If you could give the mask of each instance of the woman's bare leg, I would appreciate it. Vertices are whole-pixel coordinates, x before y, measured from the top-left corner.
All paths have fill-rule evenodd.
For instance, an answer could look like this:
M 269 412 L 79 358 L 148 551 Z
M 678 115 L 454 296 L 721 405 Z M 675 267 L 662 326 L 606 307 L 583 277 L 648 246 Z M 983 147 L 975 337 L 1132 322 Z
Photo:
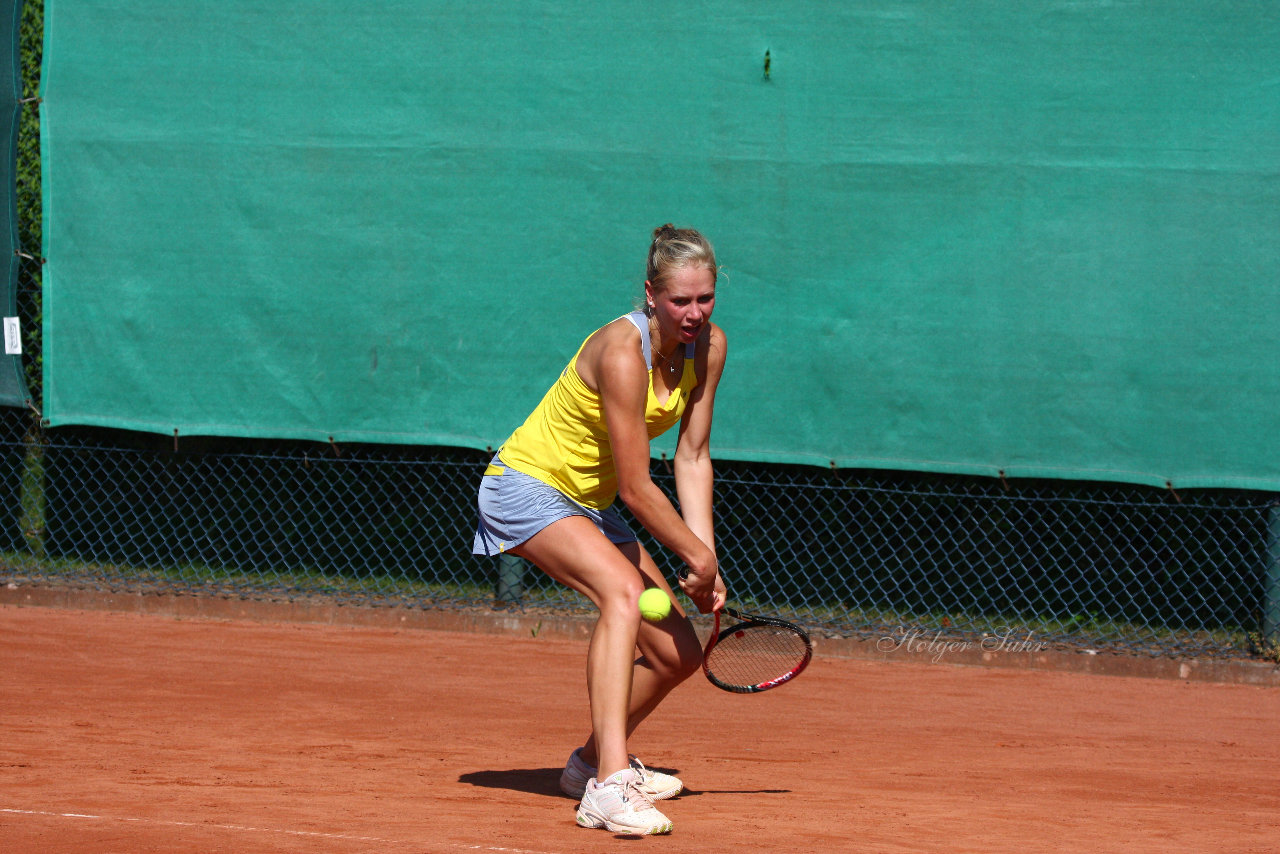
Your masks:
M 593 729 L 598 747 L 598 776 L 601 780 L 629 766 L 626 744 L 637 638 L 641 620 L 635 601 L 645 586 L 645 578 L 620 550 L 605 538 L 588 518 L 573 516 L 554 522 L 512 552 L 529 560 L 550 576 L 589 597 L 600 612 L 591 640 L 588 654 L 587 679 Z
M 696 635 L 678 601 L 673 597 L 672 613 L 660 622 L 641 621 L 636 643 L 642 655 L 633 662 L 631 692 L 626 731 L 628 737 L 677 685 L 698 669 L 701 663 L 702 651 Z M 671 597 L 672 591 L 648 552 L 638 543 L 630 543 L 617 547 L 644 576 L 646 586 L 662 589 Z M 581 756 L 589 765 L 597 765 L 598 751 L 593 733 L 583 745 Z
M 573 516 L 552 524 L 512 552 L 529 560 L 553 578 L 586 595 L 596 605 L 600 613 L 589 647 L 587 678 L 593 729 L 582 750 L 582 760 L 597 767 L 600 780 L 628 766 L 627 738 L 673 688 L 695 671 L 702 661 L 698 639 L 677 601 L 668 617 L 655 624 L 640 619 L 636 601 L 644 587 L 658 587 L 671 595 L 671 589 L 648 553 L 638 542 L 615 546 L 604 537 L 589 519 Z M 638 647 L 642 657 L 634 657 Z

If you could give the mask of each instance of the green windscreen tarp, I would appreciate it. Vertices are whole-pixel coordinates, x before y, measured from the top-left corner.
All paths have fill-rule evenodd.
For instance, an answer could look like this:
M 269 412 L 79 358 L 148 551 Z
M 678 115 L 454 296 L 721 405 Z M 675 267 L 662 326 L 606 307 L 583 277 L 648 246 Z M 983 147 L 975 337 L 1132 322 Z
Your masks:
M 483 3 L 217 0 L 47 0 L 42 143 L 45 193 L 44 412 L 52 425 L 89 424 L 171 433 L 496 447 L 537 401 L 589 331 L 626 311 L 640 290 L 650 230 L 665 221 L 702 228 L 716 244 L 724 269 L 716 315 L 731 343 L 712 436 L 717 457 L 830 465 L 1280 490 L 1280 3 L 852 0 L 836 4 L 617 2 Z
M 8 245 L 8 264 L 2 308 L 3 312 L 0 329 L 3 335 L 4 349 L 0 361 L 0 405 L 26 407 L 30 400 L 21 359 L 22 347 L 22 331 L 17 309 L 17 292 L 21 249 L 17 224 L 16 185 L 16 160 L 18 125 L 21 110 L 22 84 L 19 62 L 18 40 L 23 4 L 18 0 L 0 0 L 0 66 L 6 78 L 0 97 L 0 140 L 4 141 L 5 154 L 0 163 L 4 190 L 3 215 L 3 228 Z

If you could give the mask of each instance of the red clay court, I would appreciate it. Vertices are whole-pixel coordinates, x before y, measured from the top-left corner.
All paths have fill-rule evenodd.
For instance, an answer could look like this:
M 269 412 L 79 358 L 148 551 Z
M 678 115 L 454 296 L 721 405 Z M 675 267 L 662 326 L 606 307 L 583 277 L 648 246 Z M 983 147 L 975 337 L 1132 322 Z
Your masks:
M 214 619 L 2 605 L 0 623 L 5 665 L 0 742 L 0 851 L 72 854 L 225 852 L 517 852 L 531 854 L 632 850 L 679 852 L 1129 852 L 1251 854 L 1280 851 L 1280 688 L 1248 685 L 823 657 L 792 685 L 758 696 L 725 695 L 697 676 L 678 691 L 632 743 L 649 764 L 678 772 L 691 791 L 663 808 L 676 824 L 672 836 L 632 840 L 573 825 L 574 803 L 558 794 L 556 775 L 586 726 L 585 640 L 466 632 Z

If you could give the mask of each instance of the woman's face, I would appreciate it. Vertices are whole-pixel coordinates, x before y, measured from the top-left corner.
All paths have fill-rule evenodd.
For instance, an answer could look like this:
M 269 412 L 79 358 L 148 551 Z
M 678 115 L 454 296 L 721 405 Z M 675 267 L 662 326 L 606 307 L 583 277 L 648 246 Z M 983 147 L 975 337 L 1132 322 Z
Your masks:
M 684 344 L 695 340 L 711 316 L 715 302 L 715 278 L 712 271 L 703 267 L 682 267 L 673 271 L 668 277 L 666 290 L 655 292 L 650 285 L 645 285 L 648 295 L 654 306 L 654 315 L 665 340 L 675 338 Z

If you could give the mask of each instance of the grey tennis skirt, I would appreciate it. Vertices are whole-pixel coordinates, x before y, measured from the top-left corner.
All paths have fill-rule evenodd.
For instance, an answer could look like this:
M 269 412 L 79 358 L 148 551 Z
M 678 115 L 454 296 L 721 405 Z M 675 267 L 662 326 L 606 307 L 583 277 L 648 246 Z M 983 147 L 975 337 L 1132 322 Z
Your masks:
M 478 495 L 479 520 L 473 546 L 473 554 L 495 556 L 518 546 L 555 521 L 572 516 L 582 516 L 590 519 L 609 540 L 616 544 L 634 542 L 638 539 L 614 507 L 598 510 L 581 505 L 553 487 L 535 478 L 511 468 L 495 457 L 482 480 Z

